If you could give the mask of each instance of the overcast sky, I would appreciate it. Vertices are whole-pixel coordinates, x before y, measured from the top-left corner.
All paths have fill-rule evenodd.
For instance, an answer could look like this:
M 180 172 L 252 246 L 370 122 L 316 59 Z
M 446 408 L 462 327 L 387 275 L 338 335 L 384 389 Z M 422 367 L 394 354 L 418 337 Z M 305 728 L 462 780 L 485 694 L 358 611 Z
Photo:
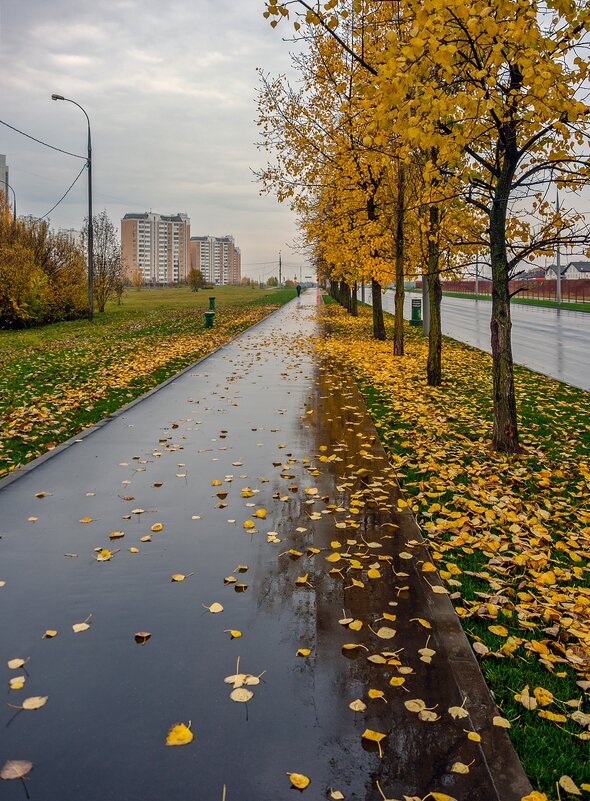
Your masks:
M 286 274 L 310 273 L 303 257 L 289 249 L 297 234 L 293 214 L 273 198 L 261 197 L 251 171 L 264 164 L 265 154 L 255 148 L 257 65 L 275 73 L 289 71 L 288 46 L 263 18 L 264 0 L 54 0 L 0 0 L 0 119 L 40 139 L 78 154 L 86 153 L 86 122 L 81 111 L 71 104 L 51 101 L 52 92 L 77 100 L 87 110 L 92 124 L 94 205 L 95 213 L 105 207 L 116 225 L 125 212 L 150 210 L 166 214 L 186 211 L 191 219 L 191 234 L 233 234 L 242 251 L 242 275 L 268 276 L 281 249 Z M 0 153 L 6 155 L 19 214 L 44 215 L 66 190 L 84 162 L 46 148 L 0 125 Z M 52 227 L 80 228 L 87 211 L 86 172 L 51 216 Z

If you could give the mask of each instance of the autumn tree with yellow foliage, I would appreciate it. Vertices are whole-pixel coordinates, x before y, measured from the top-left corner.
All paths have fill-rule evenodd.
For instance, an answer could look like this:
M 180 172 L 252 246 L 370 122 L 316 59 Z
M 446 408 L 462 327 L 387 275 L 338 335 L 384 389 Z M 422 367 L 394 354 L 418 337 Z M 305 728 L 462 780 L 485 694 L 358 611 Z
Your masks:
M 362 82 L 367 80 L 363 70 L 349 59 L 343 59 L 340 47 L 329 37 L 311 36 L 309 51 L 304 58 L 295 58 L 294 63 L 301 76 L 301 86 L 295 91 L 284 78 L 273 78 L 261 72 L 261 88 L 259 96 L 259 123 L 262 134 L 261 147 L 274 152 L 275 160 L 258 173 L 264 191 L 275 193 L 280 201 L 288 201 L 299 215 L 308 240 L 320 239 L 323 264 L 329 267 L 330 277 L 350 288 L 358 280 L 371 280 L 374 302 L 374 336 L 384 340 L 385 330 L 381 305 L 381 286 L 391 280 L 394 256 L 392 233 L 395 200 L 392 194 L 393 167 L 390 153 L 365 147 L 363 140 L 369 120 L 361 102 Z M 397 324 L 403 342 L 402 316 Z
M 347 0 L 311 4 L 301 0 L 284 3 L 268 0 L 265 11 L 273 26 L 292 15 L 296 30 L 304 24 L 321 28 L 372 77 L 365 104 L 371 110 L 374 147 L 397 136 L 406 152 L 436 150 L 436 157 L 426 165 L 425 174 L 433 184 L 450 173 L 467 201 L 481 213 L 482 228 L 468 245 L 486 244 L 492 269 L 491 341 L 493 361 L 493 446 L 499 451 L 516 452 L 520 449 L 514 389 L 509 281 L 523 261 L 551 253 L 555 245 L 588 245 L 588 229 L 574 213 L 554 213 L 544 197 L 549 183 L 575 190 L 590 182 L 586 148 L 590 107 L 584 98 L 590 71 L 586 53 L 590 14 L 586 3 L 574 0 L 550 0 L 543 4 L 526 0 L 405 0 L 397 12 L 403 23 L 403 38 L 393 24 L 387 34 L 389 45 L 384 52 L 358 51 L 338 33 L 339 25 L 350 18 L 351 6 Z M 352 11 L 369 19 L 384 6 L 374 0 L 352 0 Z

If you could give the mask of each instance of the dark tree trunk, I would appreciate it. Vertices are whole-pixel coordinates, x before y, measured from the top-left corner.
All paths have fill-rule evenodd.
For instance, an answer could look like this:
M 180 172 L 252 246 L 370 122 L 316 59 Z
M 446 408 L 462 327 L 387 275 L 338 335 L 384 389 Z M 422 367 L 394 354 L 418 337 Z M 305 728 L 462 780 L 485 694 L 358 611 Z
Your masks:
M 499 451 L 513 453 L 520 451 L 518 435 L 511 341 L 511 321 L 508 264 L 506 241 L 506 217 L 510 187 L 518 157 L 508 129 L 507 144 L 502 170 L 497 180 L 490 216 L 490 225 L 489 229 L 491 253 L 492 283 L 491 345 L 493 364 L 493 448 Z
M 397 184 L 395 260 L 395 279 L 396 283 L 395 294 L 394 344 L 394 355 L 404 355 L 404 331 L 403 310 L 405 293 L 404 288 L 404 218 L 405 186 L 405 169 L 400 159 L 398 163 Z
M 382 305 L 381 285 L 373 278 L 371 282 L 372 296 L 373 324 L 373 335 L 375 339 L 384 341 L 386 339 L 386 335 L 383 312 Z
M 350 312 L 352 316 L 358 316 L 358 308 L 357 287 L 357 283 L 355 280 L 351 288 L 351 297 Z
M 340 283 L 341 291 L 341 304 L 350 314 L 350 304 L 351 306 L 350 297 L 350 289 L 347 282 L 343 279 Z
M 427 383 L 431 386 L 440 386 L 442 382 L 441 349 L 442 345 L 441 316 L 441 306 L 442 292 L 439 268 L 439 244 L 438 240 L 440 216 L 438 206 L 433 204 L 429 209 L 428 270 L 427 274 L 429 305 L 429 347 L 427 365 Z

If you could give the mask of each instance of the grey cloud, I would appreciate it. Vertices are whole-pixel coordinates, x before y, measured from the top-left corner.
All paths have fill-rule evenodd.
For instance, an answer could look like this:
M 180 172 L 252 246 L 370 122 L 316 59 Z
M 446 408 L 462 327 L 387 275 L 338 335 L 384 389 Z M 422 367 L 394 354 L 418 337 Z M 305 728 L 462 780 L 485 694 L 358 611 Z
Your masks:
M 163 4 L 154 0 L 105 0 L 101 3 L 69 0 L 31 0 L 0 5 L 0 93 L 3 99 L 1 118 L 49 142 L 77 153 L 85 153 L 85 121 L 76 107 L 49 100 L 54 91 L 80 101 L 91 117 L 94 149 L 95 204 L 117 219 L 127 211 L 151 208 L 160 212 L 188 211 L 194 233 L 233 233 L 243 248 L 244 263 L 268 262 L 282 247 L 284 255 L 296 232 L 292 214 L 269 198 L 259 196 L 250 168 L 260 166 L 266 158 L 256 150 L 255 101 L 256 65 L 278 73 L 290 69 L 286 45 L 262 18 L 263 0 L 186 0 Z M 0 126 L 0 152 L 6 153 L 22 213 L 43 214 L 67 187 L 81 166 L 77 161 L 39 146 Z M 81 179 L 69 197 L 52 215 L 53 225 L 78 228 L 85 213 L 85 185 Z

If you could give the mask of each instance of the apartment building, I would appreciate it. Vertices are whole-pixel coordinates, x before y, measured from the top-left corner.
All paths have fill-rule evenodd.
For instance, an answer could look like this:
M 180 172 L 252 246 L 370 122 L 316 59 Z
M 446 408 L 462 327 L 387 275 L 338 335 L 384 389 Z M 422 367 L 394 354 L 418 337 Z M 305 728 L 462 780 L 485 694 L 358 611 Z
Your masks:
M 139 277 L 145 284 L 172 285 L 186 280 L 188 269 L 188 257 L 190 234 L 190 220 L 186 214 L 165 215 L 149 212 L 126 214 L 121 221 L 121 238 L 122 260 L 127 278 L 134 281 Z
M 8 187 L 9 181 L 9 169 L 6 160 L 6 156 L 0 153 L 0 191 L 4 192 L 6 199 L 9 199 L 9 191 Z
M 239 284 L 241 280 L 241 253 L 240 248 L 236 246 L 233 236 L 229 235 L 220 237 L 206 235 L 190 237 L 189 246 L 189 269 L 199 269 L 207 282 L 216 285 Z

